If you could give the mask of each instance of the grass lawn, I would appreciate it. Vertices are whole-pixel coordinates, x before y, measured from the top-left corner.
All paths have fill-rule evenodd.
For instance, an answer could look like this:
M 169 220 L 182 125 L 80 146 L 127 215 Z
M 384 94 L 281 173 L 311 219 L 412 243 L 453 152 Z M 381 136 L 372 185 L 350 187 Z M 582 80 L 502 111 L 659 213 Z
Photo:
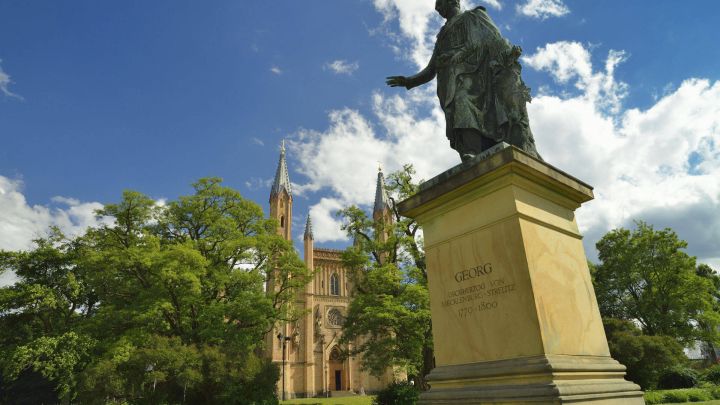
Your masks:
M 361 397 L 351 397 L 329 398 L 317 398 L 295 399 L 279 402 L 283 405 L 308 405 L 312 404 L 327 405 L 371 405 L 373 396 L 363 396 Z M 720 400 L 711 400 L 713 401 L 697 402 L 692 402 L 693 405 L 720 405 Z M 673 403 L 671 404 L 662 404 L 665 405 L 680 405 L 680 403 Z M 690 404 L 690 402 L 686 402 L 682 404 Z
M 303 405 L 308 404 L 331 405 L 371 405 L 373 397 L 371 396 L 358 396 L 354 397 L 347 397 L 325 398 L 316 398 L 294 399 L 279 402 L 283 405 Z
M 673 403 L 663 404 L 661 405 L 674 405 L 685 404 L 704 405 L 720 405 L 720 400 L 711 400 L 713 401 L 695 402 Z
M 713 401 L 695 402 L 673 403 L 661 404 L 664 405 L 677 405 L 684 404 L 703 405 L 720 405 L 720 400 L 711 400 Z

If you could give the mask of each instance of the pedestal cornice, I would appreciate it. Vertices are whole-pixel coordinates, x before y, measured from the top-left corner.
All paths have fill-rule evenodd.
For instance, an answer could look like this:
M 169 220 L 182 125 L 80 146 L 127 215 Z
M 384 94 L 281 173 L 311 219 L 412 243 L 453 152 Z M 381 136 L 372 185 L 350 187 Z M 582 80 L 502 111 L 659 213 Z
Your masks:
M 500 144 L 471 160 L 448 170 L 421 184 L 419 192 L 413 196 L 399 203 L 398 207 L 401 214 L 413 218 L 446 203 L 471 190 L 483 189 L 483 185 L 490 185 L 504 176 L 513 175 L 517 179 L 529 180 L 528 186 L 533 185 L 555 194 L 556 202 L 574 209 L 594 198 L 593 188 L 589 185 L 550 165 L 534 158 L 515 147 L 505 144 Z M 490 192 L 494 190 L 487 188 L 483 191 Z

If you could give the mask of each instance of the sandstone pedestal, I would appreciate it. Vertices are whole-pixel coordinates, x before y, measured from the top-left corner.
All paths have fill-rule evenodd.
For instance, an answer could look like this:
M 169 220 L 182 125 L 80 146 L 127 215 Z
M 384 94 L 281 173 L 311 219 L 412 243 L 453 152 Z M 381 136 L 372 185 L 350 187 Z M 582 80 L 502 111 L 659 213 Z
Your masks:
M 624 380 L 625 368 L 610 356 L 574 212 L 581 204 L 594 198 L 591 187 L 513 147 L 500 145 L 475 159 L 454 168 L 423 184 L 419 193 L 399 205 L 403 215 L 415 218 L 424 230 L 436 363 L 429 377 L 431 389 L 421 396 L 420 404 L 644 404 L 639 386 Z

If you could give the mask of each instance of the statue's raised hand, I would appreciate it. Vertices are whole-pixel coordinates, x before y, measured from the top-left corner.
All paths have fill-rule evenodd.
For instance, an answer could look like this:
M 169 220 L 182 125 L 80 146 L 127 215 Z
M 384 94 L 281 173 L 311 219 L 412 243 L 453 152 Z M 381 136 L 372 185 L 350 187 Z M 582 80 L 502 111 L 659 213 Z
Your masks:
M 405 87 L 407 88 L 408 81 L 406 77 L 404 76 L 391 76 L 386 78 L 386 84 L 391 87 Z

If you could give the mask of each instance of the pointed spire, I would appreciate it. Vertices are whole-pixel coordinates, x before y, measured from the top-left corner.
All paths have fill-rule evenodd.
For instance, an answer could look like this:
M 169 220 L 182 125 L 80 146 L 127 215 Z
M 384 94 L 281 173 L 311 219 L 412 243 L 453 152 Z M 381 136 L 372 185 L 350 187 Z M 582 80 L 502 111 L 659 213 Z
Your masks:
M 275 177 L 273 185 L 271 191 L 271 197 L 280 193 L 284 189 L 290 197 L 292 195 L 291 190 L 291 185 L 288 172 L 287 165 L 285 157 L 285 143 L 284 138 L 281 145 L 281 152 Z
M 390 208 L 390 201 L 385 188 L 384 177 L 381 167 L 378 168 L 378 173 L 375 198 L 374 212 L 384 212 L 385 210 Z
M 311 217 L 309 213 L 308 213 L 305 230 L 304 235 L 304 239 L 307 240 L 312 240 L 314 239 L 313 234 Z

